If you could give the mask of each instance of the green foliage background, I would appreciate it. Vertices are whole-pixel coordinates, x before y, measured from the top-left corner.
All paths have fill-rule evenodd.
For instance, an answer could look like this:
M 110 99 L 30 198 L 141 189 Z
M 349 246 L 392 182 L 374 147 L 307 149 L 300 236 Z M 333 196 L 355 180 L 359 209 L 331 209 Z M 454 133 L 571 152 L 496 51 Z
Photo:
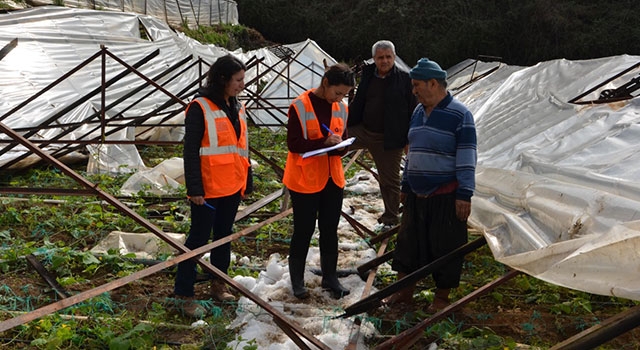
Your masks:
M 640 26 L 636 24 L 640 11 L 640 0 L 601 1 L 581 0 L 574 1 L 552 0 L 501 0 L 497 1 L 477 0 L 420 1 L 400 0 L 335 0 L 315 1 L 285 0 L 237 0 L 240 24 L 257 29 L 268 40 L 281 43 L 292 43 L 311 38 L 336 59 L 353 63 L 370 58 L 370 46 L 379 39 L 387 39 L 395 42 L 397 54 L 410 66 L 421 57 L 429 57 L 447 68 L 465 59 L 483 55 L 500 56 L 503 62 L 514 65 L 532 65 L 542 61 L 563 58 L 574 60 L 596 58 L 624 54 L 640 54 Z

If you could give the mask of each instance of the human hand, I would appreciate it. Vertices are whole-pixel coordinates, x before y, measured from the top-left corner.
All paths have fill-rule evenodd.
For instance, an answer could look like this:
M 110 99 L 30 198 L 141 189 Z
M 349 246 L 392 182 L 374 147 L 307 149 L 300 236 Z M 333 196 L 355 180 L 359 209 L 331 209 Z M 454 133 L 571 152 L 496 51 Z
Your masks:
M 469 215 L 470 215 L 471 203 L 470 201 L 458 200 L 455 201 L 456 211 L 456 215 L 458 219 L 462 221 L 466 221 Z
M 202 196 L 193 196 L 189 198 L 191 202 L 197 205 L 204 205 L 205 201 L 204 197 Z
M 330 135 L 325 139 L 324 144 L 326 146 L 332 146 L 338 144 L 343 141 L 341 137 L 342 136 L 331 134 L 333 135 Z

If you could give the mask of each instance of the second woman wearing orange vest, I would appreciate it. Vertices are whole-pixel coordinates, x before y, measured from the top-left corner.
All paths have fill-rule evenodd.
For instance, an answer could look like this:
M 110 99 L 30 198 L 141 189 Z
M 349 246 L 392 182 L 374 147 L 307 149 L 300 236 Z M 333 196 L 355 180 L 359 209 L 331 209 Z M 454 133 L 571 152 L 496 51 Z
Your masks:
M 295 297 L 302 299 L 309 297 L 304 281 L 305 264 L 311 239 L 317 223 L 319 231 L 319 243 L 323 289 L 329 290 L 335 299 L 349 294 L 349 290 L 342 286 L 337 277 L 338 244 L 337 229 L 342 209 L 343 191 L 345 180 L 341 157 L 347 152 L 346 148 L 336 150 L 306 158 L 301 157 L 303 153 L 338 144 L 346 138 L 347 105 L 342 101 L 355 84 L 353 72 L 345 64 L 337 64 L 327 68 L 318 88 L 306 91 L 294 100 L 288 111 L 287 142 L 289 150 L 284 173 L 283 182 L 290 192 L 293 209 L 294 230 L 289 251 L 289 269 L 292 288 Z
M 186 109 L 184 145 L 183 155 L 186 187 L 191 207 L 191 225 L 185 246 L 192 250 L 205 245 L 213 234 L 213 241 L 226 237 L 231 234 L 239 204 L 243 196 L 251 192 L 253 187 L 249 158 L 248 133 L 244 107 L 236 97 L 244 88 L 245 64 L 230 54 L 217 59 L 208 72 L 206 87 L 202 88 Z M 205 309 L 194 301 L 194 285 L 196 278 L 196 261 L 192 259 L 181 262 L 178 266 L 174 289 L 176 297 L 184 300 L 183 313 L 189 316 L 199 318 L 205 315 Z M 229 267 L 231 247 L 229 242 L 212 250 L 210 256 L 211 264 L 226 273 Z M 218 301 L 231 301 L 235 299 L 221 280 L 213 279 L 211 285 L 211 296 Z

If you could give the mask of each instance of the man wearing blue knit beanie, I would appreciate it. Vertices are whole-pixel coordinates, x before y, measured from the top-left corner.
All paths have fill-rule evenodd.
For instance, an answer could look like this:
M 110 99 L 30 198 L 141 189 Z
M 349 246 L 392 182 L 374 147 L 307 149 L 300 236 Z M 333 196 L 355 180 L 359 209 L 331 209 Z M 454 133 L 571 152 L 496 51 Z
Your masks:
M 432 61 L 427 58 L 420 58 L 417 63 L 410 71 L 410 78 L 414 80 L 420 80 L 427 81 L 431 79 L 444 80 L 447 78 L 447 72 L 443 70 L 436 62 Z
M 409 72 L 412 83 L 412 91 L 419 103 L 412 114 L 408 136 L 408 151 L 402 179 L 401 197 L 404 207 L 400 229 L 398 233 L 392 268 L 397 272 L 400 279 L 465 244 L 468 238 L 467 221 L 471 208 L 471 200 L 475 187 L 475 171 L 477 156 L 476 130 L 472 113 L 447 90 L 447 73 L 436 62 L 422 57 Z M 431 273 L 436 285 L 434 300 L 426 311 L 434 313 L 448 306 L 450 290 L 459 286 L 464 256 L 460 256 L 451 261 L 442 268 Z M 384 304 L 403 303 L 412 303 L 415 284 L 383 300 Z

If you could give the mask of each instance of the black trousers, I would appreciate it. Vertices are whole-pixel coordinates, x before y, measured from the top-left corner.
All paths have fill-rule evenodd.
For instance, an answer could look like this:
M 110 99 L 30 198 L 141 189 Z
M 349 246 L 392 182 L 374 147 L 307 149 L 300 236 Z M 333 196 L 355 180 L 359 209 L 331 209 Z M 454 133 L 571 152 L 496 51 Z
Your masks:
M 413 193 L 407 195 L 404 207 L 400 229 L 397 235 L 397 239 L 392 270 L 409 274 L 467 243 L 468 239 L 467 225 L 466 221 L 461 221 L 456 217 L 455 202 L 455 193 L 438 195 L 427 198 L 419 198 Z M 459 286 L 464 256 L 461 256 L 452 260 L 443 267 L 432 274 L 437 288 L 455 288 Z
M 207 244 L 213 233 L 213 241 L 226 237 L 231 234 L 236 215 L 241 198 L 240 192 L 233 195 L 225 197 L 206 199 L 206 202 L 215 208 L 215 210 L 205 205 L 196 205 L 191 202 L 191 225 L 185 246 L 192 250 Z M 174 288 L 174 294 L 189 297 L 194 295 L 194 286 L 196 278 L 196 263 L 194 259 L 189 259 L 178 264 Z M 211 250 L 210 254 L 211 264 L 222 271 L 226 273 L 230 265 L 231 243 L 226 243 Z
M 301 193 L 289 190 L 292 202 L 294 226 L 294 232 L 291 241 L 289 253 L 290 258 L 305 260 L 307 255 L 311 239 L 315 229 L 317 221 L 320 234 L 319 241 L 319 247 L 321 256 L 330 256 L 338 254 L 338 244 L 337 229 L 341 213 L 343 198 L 343 189 L 339 187 L 330 179 L 324 188 L 319 192 L 309 194 Z

